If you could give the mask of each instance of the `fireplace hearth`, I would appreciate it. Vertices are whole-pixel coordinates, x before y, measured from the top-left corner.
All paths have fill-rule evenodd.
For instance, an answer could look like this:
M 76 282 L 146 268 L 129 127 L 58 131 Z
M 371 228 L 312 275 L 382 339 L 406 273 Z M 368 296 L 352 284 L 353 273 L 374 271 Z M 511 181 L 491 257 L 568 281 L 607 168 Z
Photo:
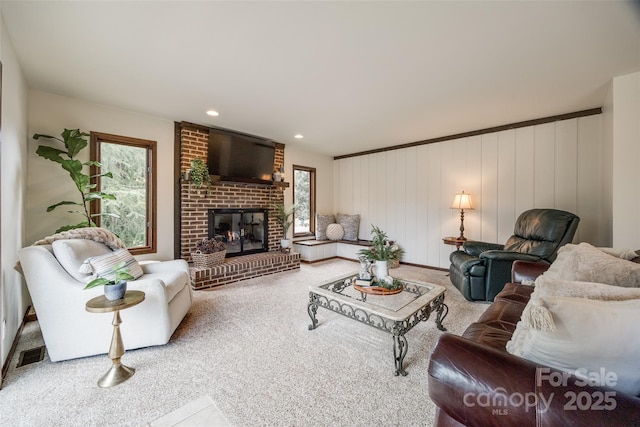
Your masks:
M 227 257 L 231 257 L 258 253 L 268 251 L 269 247 L 268 242 L 268 210 L 260 208 L 227 208 L 223 209 L 208 209 L 208 236 L 226 244 L 227 248 Z

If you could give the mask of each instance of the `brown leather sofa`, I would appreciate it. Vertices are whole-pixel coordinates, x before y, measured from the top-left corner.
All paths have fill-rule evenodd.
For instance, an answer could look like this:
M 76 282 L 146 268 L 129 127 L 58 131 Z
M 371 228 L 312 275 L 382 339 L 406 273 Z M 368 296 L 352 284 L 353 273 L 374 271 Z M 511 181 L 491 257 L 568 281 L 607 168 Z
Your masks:
M 531 286 L 519 284 L 525 279 L 532 280 L 546 270 L 549 264 L 515 261 L 512 272 L 512 283 L 507 284 L 479 319 L 468 327 L 461 337 L 447 333 L 441 336 L 432 353 L 429 368 L 429 393 L 437 408 L 435 420 L 435 426 L 516 426 L 520 427 L 593 426 L 640 426 L 640 398 L 601 386 L 588 385 L 572 375 L 534 363 L 508 353 L 505 348 L 512 335 L 533 290 Z M 633 260 L 640 263 L 640 257 Z

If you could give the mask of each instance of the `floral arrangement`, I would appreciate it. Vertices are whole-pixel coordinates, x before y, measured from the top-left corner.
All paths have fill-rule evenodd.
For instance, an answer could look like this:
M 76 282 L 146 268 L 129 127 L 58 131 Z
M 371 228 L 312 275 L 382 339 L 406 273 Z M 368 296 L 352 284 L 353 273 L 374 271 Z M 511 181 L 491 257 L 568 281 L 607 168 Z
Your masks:
M 373 225 L 371 232 L 373 236 L 371 248 L 363 249 L 358 252 L 359 259 L 365 259 L 371 261 L 389 261 L 387 262 L 399 261 L 404 253 L 404 250 L 393 241 L 388 239 L 387 234 L 379 228 Z
M 209 239 L 205 238 L 196 243 L 196 250 L 203 254 L 210 254 L 227 250 L 225 243 L 217 241 L 214 237 Z

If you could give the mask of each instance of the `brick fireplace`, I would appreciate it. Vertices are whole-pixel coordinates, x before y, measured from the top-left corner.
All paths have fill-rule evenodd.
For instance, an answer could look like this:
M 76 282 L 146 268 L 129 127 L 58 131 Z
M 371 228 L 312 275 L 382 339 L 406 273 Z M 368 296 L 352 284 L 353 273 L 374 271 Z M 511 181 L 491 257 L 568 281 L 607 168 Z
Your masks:
M 176 247 L 176 257 L 191 261 L 191 252 L 195 250 L 196 242 L 209 236 L 209 214 L 211 210 L 232 209 L 264 209 L 268 211 L 268 231 L 267 252 L 227 258 L 222 266 L 211 269 L 201 269 L 191 268 L 195 289 L 202 289 L 277 272 L 299 268 L 299 254 L 283 254 L 280 250 L 280 241 L 283 229 L 274 221 L 275 213 L 272 205 L 284 203 L 284 191 L 288 184 L 278 183 L 271 185 L 223 182 L 214 182 L 207 190 L 206 185 L 200 188 L 179 178 L 179 210 L 176 214 L 179 225 L 179 243 Z M 209 127 L 182 122 L 176 124 L 176 137 L 179 148 L 179 174 L 180 178 L 189 169 L 191 160 L 197 156 L 206 160 L 209 134 Z M 276 144 L 274 171 L 284 164 L 284 144 Z
M 260 208 L 232 208 L 228 209 L 209 209 L 208 234 L 209 238 L 214 238 L 218 241 L 225 243 L 227 250 L 226 257 L 239 256 L 268 251 L 268 210 Z

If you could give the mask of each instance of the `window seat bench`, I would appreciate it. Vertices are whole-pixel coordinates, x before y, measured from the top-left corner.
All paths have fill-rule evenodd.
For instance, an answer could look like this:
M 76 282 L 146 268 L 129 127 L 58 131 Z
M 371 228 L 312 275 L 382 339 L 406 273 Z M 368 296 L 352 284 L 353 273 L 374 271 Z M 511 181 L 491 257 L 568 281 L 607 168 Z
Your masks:
M 358 251 L 371 246 L 371 242 L 367 240 L 350 241 L 342 240 L 337 241 L 327 240 L 320 240 L 310 239 L 308 240 L 299 240 L 293 242 L 294 251 L 300 254 L 300 260 L 303 262 L 311 263 L 338 257 L 358 261 Z

